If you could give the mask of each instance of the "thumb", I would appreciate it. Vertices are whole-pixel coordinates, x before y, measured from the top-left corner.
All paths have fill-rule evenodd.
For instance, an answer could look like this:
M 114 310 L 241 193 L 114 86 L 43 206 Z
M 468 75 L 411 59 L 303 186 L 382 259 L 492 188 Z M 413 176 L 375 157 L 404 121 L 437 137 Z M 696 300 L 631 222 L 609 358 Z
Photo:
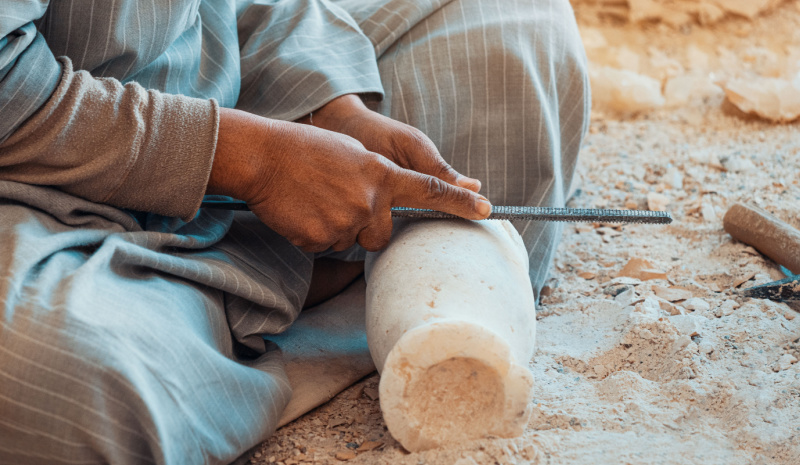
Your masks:
M 393 167 L 389 174 L 390 186 L 392 193 L 392 205 L 436 210 L 456 215 L 463 218 L 475 220 L 485 219 L 491 212 L 491 204 L 486 198 L 470 190 L 452 185 L 437 177 L 397 167 Z

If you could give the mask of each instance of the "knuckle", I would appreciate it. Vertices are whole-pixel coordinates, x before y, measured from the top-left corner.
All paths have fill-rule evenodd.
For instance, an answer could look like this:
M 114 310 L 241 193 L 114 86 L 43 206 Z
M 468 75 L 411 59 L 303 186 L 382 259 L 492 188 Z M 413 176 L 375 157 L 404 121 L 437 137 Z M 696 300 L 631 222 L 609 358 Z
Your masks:
M 366 250 L 370 252 L 376 252 L 382 250 L 386 244 L 376 240 L 369 238 L 370 239 L 365 239 L 360 242 L 360 245 Z
M 388 216 L 375 225 L 369 228 L 369 230 L 364 232 L 359 239 L 359 243 L 366 251 L 375 252 L 382 250 L 388 245 L 391 239 L 392 229 L 392 221 L 390 216 Z
M 443 198 L 447 196 L 448 192 L 448 187 L 445 182 L 438 178 L 431 176 L 426 176 L 426 185 L 425 194 L 428 200 L 438 200 Z

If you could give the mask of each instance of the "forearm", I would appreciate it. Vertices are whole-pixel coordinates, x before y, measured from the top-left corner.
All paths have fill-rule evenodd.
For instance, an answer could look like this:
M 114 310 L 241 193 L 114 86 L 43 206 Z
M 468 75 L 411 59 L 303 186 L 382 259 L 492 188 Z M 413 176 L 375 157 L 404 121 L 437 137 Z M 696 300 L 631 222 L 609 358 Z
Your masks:
M 213 100 L 194 99 L 145 89 L 134 83 L 124 86 L 114 79 L 95 79 L 85 71 L 73 72 L 69 60 L 62 59 L 63 71 L 55 91 L 41 108 L 10 135 L 0 148 L 0 178 L 23 183 L 54 186 L 72 194 L 94 201 L 121 207 L 190 219 L 197 210 L 204 194 L 216 144 L 218 117 L 218 107 Z

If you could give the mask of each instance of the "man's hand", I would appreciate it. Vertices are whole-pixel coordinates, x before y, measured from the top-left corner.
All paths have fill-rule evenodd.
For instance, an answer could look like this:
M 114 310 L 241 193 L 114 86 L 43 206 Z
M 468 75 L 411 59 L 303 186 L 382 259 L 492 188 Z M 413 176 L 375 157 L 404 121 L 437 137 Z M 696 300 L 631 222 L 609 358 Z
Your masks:
M 207 193 L 227 195 L 247 201 L 249 207 L 264 223 L 296 245 L 310 252 L 319 252 L 331 247 L 335 250 L 345 250 L 357 242 L 368 250 L 379 250 L 388 243 L 392 228 L 390 208 L 396 206 L 436 209 L 474 220 L 486 218 L 492 209 L 485 198 L 470 190 L 451 185 L 438 178 L 400 167 L 385 157 L 369 151 L 358 141 L 348 136 L 310 126 L 267 119 L 237 110 L 222 109 L 217 147 L 208 186 Z
M 349 94 L 337 98 L 313 113 L 311 117 L 307 116 L 297 121 L 350 136 L 359 141 L 367 150 L 383 155 L 400 167 L 437 177 L 450 184 L 466 188 L 476 192 L 480 190 L 481 184 L 479 180 L 463 176 L 446 163 L 431 140 L 421 131 L 414 127 L 389 118 L 368 109 L 357 95 Z

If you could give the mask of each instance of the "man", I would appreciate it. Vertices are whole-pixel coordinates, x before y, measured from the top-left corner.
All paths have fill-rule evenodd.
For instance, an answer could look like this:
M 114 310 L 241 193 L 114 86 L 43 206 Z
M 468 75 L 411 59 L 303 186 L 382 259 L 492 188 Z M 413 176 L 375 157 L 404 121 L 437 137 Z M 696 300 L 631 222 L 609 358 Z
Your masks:
M 0 294 L 4 303 L 0 326 L 0 463 L 228 463 L 270 434 L 291 393 L 277 353 L 266 349 L 262 336 L 281 332 L 292 323 L 307 300 L 314 261 L 327 256 L 327 267 L 348 277 L 359 273 L 359 264 L 331 266 L 332 257 L 358 263 L 366 252 L 384 247 L 391 235 L 390 206 L 437 208 L 472 220 L 486 217 L 490 200 L 503 204 L 563 206 L 587 122 L 589 100 L 585 58 L 567 0 L 237 0 L 56 0 L 48 1 L 0 0 Z M 556 224 L 517 223 L 531 255 L 531 281 L 539 293 L 561 229 Z M 205 193 L 245 199 L 255 215 L 198 209 Z M 340 287 L 321 293 L 311 289 L 317 301 Z

